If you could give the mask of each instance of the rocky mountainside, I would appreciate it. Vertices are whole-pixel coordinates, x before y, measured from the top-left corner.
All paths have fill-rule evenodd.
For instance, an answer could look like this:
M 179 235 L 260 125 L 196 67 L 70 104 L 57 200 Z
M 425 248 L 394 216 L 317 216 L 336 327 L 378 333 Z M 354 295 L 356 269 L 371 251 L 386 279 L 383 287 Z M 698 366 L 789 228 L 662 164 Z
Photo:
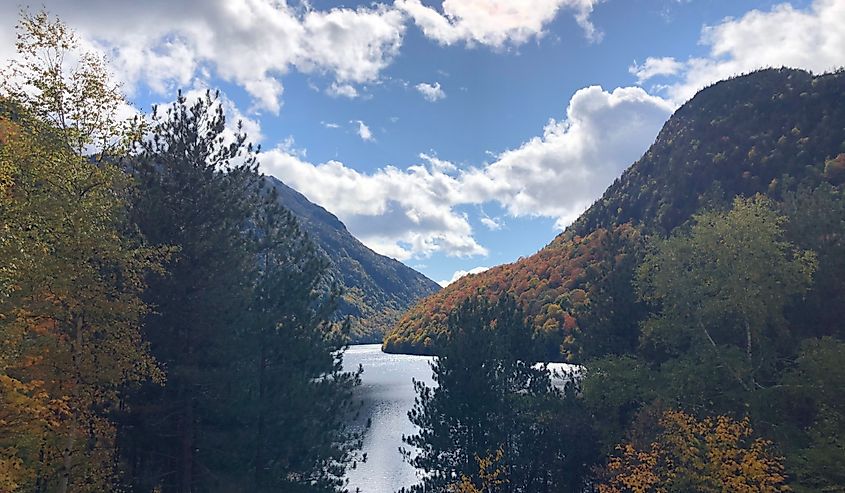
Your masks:
M 548 357 L 572 358 L 567 349 L 583 334 L 578 317 L 615 317 L 613 311 L 590 313 L 591 299 L 608 297 L 623 270 L 630 272 L 643 250 L 644 238 L 650 235 L 665 235 L 688 222 L 692 215 L 701 209 L 729 207 L 734 197 L 763 193 L 777 201 L 801 187 L 813 188 L 827 182 L 838 194 L 845 177 L 845 71 L 816 76 L 800 70 L 770 69 L 723 81 L 699 92 L 667 121 L 651 148 L 616 180 L 598 201 L 551 243 L 532 256 L 461 279 L 409 309 L 383 341 L 385 351 L 432 354 L 444 332 L 444 322 L 450 311 L 462 300 L 478 292 L 494 298 L 506 292 L 516 297 L 547 341 Z M 612 322 L 620 326 L 633 322 L 621 319 Z M 618 293 L 631 293 L 632 289 L 618 289 Z M 841 284 L 831 279 L 833 289 Z
M 323 208 L 311 202 L 305 197 L 276 178 L 268 177 L 269 183 L 275 188 L 280 203 L 295 214 L 303 227 L 330 261 L 331 276 L 343 286 L 344 293 L 337 313 L 339 317 L 351 316 L 353 320 L 353 342 L 381 342 L 385 331 L 390 328 L 404 311 L 418 300 L 439 290 L 440 286 L 422 274 L 391 258 L 378 254 L 367 247 L 349 233 L 344 224 L 335 216 Z

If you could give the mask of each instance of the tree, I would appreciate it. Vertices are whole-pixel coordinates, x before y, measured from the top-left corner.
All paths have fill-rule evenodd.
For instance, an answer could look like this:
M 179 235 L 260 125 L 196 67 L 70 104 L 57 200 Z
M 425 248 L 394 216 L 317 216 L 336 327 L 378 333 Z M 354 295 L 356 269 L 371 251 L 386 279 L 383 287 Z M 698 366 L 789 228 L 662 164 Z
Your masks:
M 665 411 L 659 421 L 656 437 L 648 446 L 640 447 L 631 442 L 620 444 L 617 455 L 611 458 L 604 472 L 605 480 L 597 486 L 600 493 L 694 492 L 707 493 L 735 492 L 740 493 L 773 493 L 787 491 L 781 458 L 772 454 L 770 442 L 753 438 L 753 432 L 747 419 L 739 421 L 723 416 L 699 420 L 681 411 Z
M 845 369 L 842 364 L 845 353 L 845 342 L 828 337 L 818 339 L 807 339 L 801 344 L 800 351 L 793 365 L 784 373 L 781 383 L 769 396 L 768 403 L 779 413 L 778 426 L 774 427 L 774 434 L 785 450 L 787 468 L 793 480 L 792 485 L 795 491 L 806 492 L 816 491 L 845 492 L 845 414 L 845 389 L 842 384 L 845 379 Z
M 587 282 L 592 286 L 586 303 L 577 306 L 574 311 L 577 326 L 570 338 L 571 343 L 566 344 L 571 360 L 584 363 L 591 359 L 612 355 L 631 354 L 635 352 L 639 341 L 640 325 L 648 313 L 647 307 L 637 295 L 634 285 L 638 265 L 641 261 L 644 248 L 643 240 L 639 233 L 628 225 L 610 229 L 604 248 L 617 254 L 610 260 L 597 264 L 595 269 L 591 269 Z
M 792 348 L 800 347 L 796 339 L 803 337 L 843 336 L 841 321 L 845 316 L 845 286 L 841 281 L 845 273 L 845 197 L 842 190 L 823 182 L 815 188 L 800 186 L 796 191 L 785 193 L 783 202 L 779 206 L 779 210 L 787 219 L 784 228 L 785 237 L 800 248 L 814 251 L 817 256 L 817 265 L 812 286 L 800 304 L 789 308 L 787 316 L 795 336 L 792 341 L 784 341 Z
M 132 217 L 147 241 L 155 245 L 171 244 L 178 249 L 165 276 L 153 277 L 145 298 L 156 310 L 146 321 L 152 352 L 165 365 L 168 375 L 167 386 L 147 385 L 126 402 L 129 414 L 122 422 L 124 449 L 134 483 L 145 489 L 161 487 L 166 491 L 192 491 L 209 479 L 209 461 L 214 452 L 203 441 L 218 431 L 213 428 L 221 421 L 208 413 L 220 402 L 226 402 L 230 359 L 239 357 L 227 351 L 236 344 L 237 329 L 250 301 L 250 284 L 256 268 L 245 229 L 252 214 L 251 196 L 259 184 L 255 154 L 241 133 L 231 143 L 224 140 L 225 119 L 213 93 L 189 103 L 181 94 L 163 115 L 154 109 L 151 137 L 138 142 L 138 156 L 126 164 L 138 181 L 138 191 L 133 201 Z
M 136 487 L 186 492 L 198 489 L 262 491 L 336 491 L 341 487 L 344 470 L 359 444 L 358 436 L 345 430 L 345 419 L 354 409 L 351 392 L 360 379 L 357 373 L 342 372 L 343 338 L 327 323 L 334 307 L 335 292 L 325 276 L 326 263 L 290 213 L 279 206 L 257 170 L 257 151 L 239 129 L 227 138 L 226 122 L 216 94 L 209 93 L 191 103 L 181 94 L 164 115 L 154 111 L 151 138 L 139 142 L 139 156 L 127 164 L 139 182 L 132 215 L 148 242 L 173 244 L 178 250 L 165 275 L 152 279 L 145 298 L 157 308 L 147 321 L 153 355 L 168 368 L 167 386 L 148 385 L 129 399 L 122 423 L 123 452 Z
M 420 429 L 416 435 L 404 438 L 404 442 L 415 450 L 403 450 L 406 460 L 424 473 L 422 482 L 411 491 L 446 491 L 450 488 L 484 487 L 486 480 L 488 491 L 558 491 L 569 480 L 563 474 L 570 471 L 566 464 L 572 457 L 566 441 L 575 434 L 556 419 L 561 408 L 561 394 L 552 387 L 547 370 L 532 365 L 531 330 L 513 298 L 503 297 L 494 304 L 481 298 L 473 298 L 463 302 L 448 320 L 449 337 L 432 366 L 436 387 L 432 388 L 420 382 L 414 382 L 418 396 L 408 418 Z
M 0 375 L 4 417 L 10 425 L 1 438 L 3 476 L 0 480 L 7 487 L 38 491 L 100 491 L 111 488 L 116 478 L 112 412 L 119 404 L 121 391 L 125 385 L 162 377 L 142 338 L 141 321 L 148 308 L 141 298 L 147 272 L 159 269 L 167 249 L 146 248 L 128 223 L 126 195 L 131 183 L 113 161 L 94 162 L 89 152 L 98 153 L 100 141 L 122 142 L 113 106 L 100 106 L 100 100 L 115 96 L 101 91 L 109 76 L 92 55 L 85 55 L 70 76 L 61 61 L 68 56 L 76 38 L 64 25 L 41 14 L 21 17 L 17 47 L 24 59 L 3 74 L 0 116 L 4 130 L 0 145 L 0 168 L 3 178 L 3 205 L 0 209 L 0 329 Z
M 0 90 L 7 97 L 24 105 L 33 116 L 61 131 L 55 137 L 74 154 L 88 156 L 100 160 L 121 158 L 129 143 L 139 130 L 140 120 L 118 118 L 121 109 L 128 107 L 119 86 L 108 71 L 106 60 L 94 52 L 80 50 L 80 43 L 75 33 L 60 20 L 50 18 L 48 13 L 42 10 L 32 14 L 22 10 L 17 28 L 16 56 L 3 71 Z
M 660 307 L 660 311 L 644 323 L 641 348 L 653 359 L 664 360 L 704 346 L 719 358 L 721 366 L 731 372 L 736 383 L 747 391 L 754 391 L 774 382 L 773 365 L 776 360 L 775 342 L 786 328 L 784 313 L 786 305 L 809 288 L 816 261 L 813 252 L 801 250 L 783 239 L 784 218 L 775 213 L 769 200 L 758 195 L 749 199 L 736 198 L 732 210 L 725 212 L 707 212 L 694 216 L 694 222 L 688 234 L 678 234 L 656 243 L 641 265 L 638 276 L 640 293 L 645 300 Z M 737 361 L 733 348 L 740 349 L 744 357 Z
M 346 346 L 348 325 L 339 330 L 328 322 L 334 312 L 337 292 L 326 277 L 327 262 L 300 227 L 295 217 L 278 204 L 276 195 L 272 191 L 264 196 L 252 221 L 254 254 L 258 265 L 247 321 L 240 329 L 238 352 L 246 356 L 233 370 L 233 387 L 240 389 L 232 398 L 241 405 L 229 419 L 243 424 L 241 430 L 235 427 L 219 448 L 231 450 L 232 454 L 221 454 L 219 462 L 240 485 L 249 485 L 248 491 L 337 491 L 344 486 L 343 478 L 346 466 L 357 457 L 356 452 L 361 447 L 361 434 L 348 430 L 349 417 L 360 407 L 352 395 L 352 389 L 360 383 L 360 372 L 343 372 L 342 351 Z M 242 443 L 244 447 L 231 447 Z

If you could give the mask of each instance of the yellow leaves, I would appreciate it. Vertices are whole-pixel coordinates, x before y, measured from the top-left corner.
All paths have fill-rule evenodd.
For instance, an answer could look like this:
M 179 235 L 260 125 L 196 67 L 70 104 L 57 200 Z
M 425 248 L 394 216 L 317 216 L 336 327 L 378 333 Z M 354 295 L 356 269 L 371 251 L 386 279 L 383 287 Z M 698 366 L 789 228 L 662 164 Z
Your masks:
M 0 427 L 3 431 L 0 440 L 0 491 L 16 491 L 34 475 L 31 461 L 24 461 L 28 454 L 28 446 L 39 442 L 45 430 L 50 411 L 48 396 L 43 389 L 43 382 L 35 381 L 25 383 L 4 374 L 0 374 Z
M 639 450 L 630 442 L 617 446 L 618 454 L 610 459 L 605 469 L 608 480 L 598 486 L 600 493 L 683 491 L 749 493 L 769 493 L 790 491 L 786 485 L 781 459 L 772 455 L 770 441 L 753 438 L 753 431 L 747 418 L 739 421 L 723 416 L 698 420 L 680 411 L 667 411 L 662 416 L 657 437 L 646 450 Z
M 497 491 L 509 482 L 506 475 L 505 464 L 505 457 L 503 449 L 501 447 L 494 452 L 484 457 L 475 456 L 479 467 L 479 472 L 476 481 L 480 484 L 476 485 L 474 479 L 463 474 L 459 482 L 453 484 L 447 489 L 451 493 L 489 493 Z
M 73 37 L 65 26 L 41 13 L 22 17 L 19 49 L 24 51 L 21 63 L 9 69 L 22 71 L 23 81 L 43 90 L 28 93 L 8 78 L 0 80 L 5 97 L 0 102 L 0 400 L 0 421 L 3 431 L 0 441 L 0 490 L 32 477 L 14 471 L 33 469 L 37 464 L 48 484 L 57 478 L 64 461 L 53 452 L 65 449 L 67 439 L 74 443 L 72 453 L 88 471 L 70 479 L 71 486 L 86 480 L 94 490 L 109 490 L 108 482 L 89 482 L 90 477 L 106 480 L 112 473 L 112 450 L 92 449 L 91 442 L 108 449 L 115 431 L 102 412 L 117 405 L 117 391 L 128 382 L 163 378 L 140 334 L 141 319 L 149 310 L 141 298 L 147 272 L 158 270 L 170 251 L 144 247 L 127 223 L 128 208 L 125 198 L 131 181 L 120 168 L 109 162 L 93 163 L 84 153 L 93 146 L 98 153 L 117 150 L 115 143 L 122 140 L 113 110 L 119 101 L 97 59 L 86 58 L 68 75 L 49 60 L 34 56 L 43 51 L 60 52 L 71 47 Z M 49 73 L 55 76 L 51 81 L 36 75 Z

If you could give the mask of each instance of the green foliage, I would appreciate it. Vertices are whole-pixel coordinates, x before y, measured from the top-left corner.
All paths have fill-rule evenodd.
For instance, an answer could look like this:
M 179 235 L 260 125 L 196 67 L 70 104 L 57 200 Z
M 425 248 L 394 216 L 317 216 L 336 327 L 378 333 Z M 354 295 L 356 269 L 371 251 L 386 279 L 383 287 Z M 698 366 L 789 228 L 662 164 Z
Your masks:
M 833 339 L 806 339 L 799 355 L 791 342 L 806 336 L 784 315 L 794 315 L 809 287 L 817 255 L 785 240 L 786 228 L 813 230 L 822 219 L 799 223 L 803 208 L 790 206 L 793 225 L 776 213 L 773 202 L 760 196 L 735 200 L 732 210 L 699 213 L 689 230 L 677 232 L 666 240 L 655 240 L 638 271 L 638 285 L 641 295 L 652 305 L 652 316 L 644 322 L 640 346 L 635 354 L 590 361 L 583 382 L 583 397 L 596 419 L 604 451 L 608 453 L 618 444 L 643 437 L 643 419 L 666 405 L 706 420 L 711 416 L 752 419 L 758 432 L 772 439 L 786 455 L 786 472 L 791 486 L 800 491 L 839 491 L 832 486 L 840 483 L 843 407 L 841 360 L 843 343 Z M 665 486 L 667 479 L 658 472 L 661 452 L 636 450 L 638 446 L 622 445 L 625 454 L 609 464 L 626 481 L 654 481 Z M 801 200 L 830 205 L 831 192 L 826 185 L 814 192 L 800 191 Z M 688 471 L 676 477 L 695 482 L 707 475 Z M 613 481 L 606 491 L 617 491 L 625 481 Z M 820 260 L 831 250 L 822 244 Z M 817 226 L 828 232 L 834 226 Z
M 139 184 L 132 215 L 148 242 L 172 244 L 179 249 L 166 275 L 153 279 L 146 295 L 157 311 L 146 320 L 153 353 L 169 369 L 167 386 L 147 386 L 128 400 L 129 413 L 123 418 L 124 453 L 133 485 L 144 490 L 189 491 L 197 489 L 267 491 L 338 491 L 346 464 L 358 445 L 358 436 L 344 431 L 346 416 L 354 410 L 350 390 L 360 382 L 357 374 L 342 372 L 342 339 L 325 323 L 334 308 L 334 294 L 326 288 L 325 263 L 290 212 L 279 207 L 275 193 L 265 189 L 263 179 L 257 172 L 257 154 L 241 132 L 226 138 L 222 107 L 210 93 L 190 104 L 181 94 L 164 115 L 153 114 L 152 138 L 139 142 L 140 153 L 129 165 Z
M 750 391 L 756 390 L 762 382 L 770 383 L 775 376 L 772 372 L 777 355 L 774 344 L 786 328 L 784 311 L 788 303 L 808 289 L 816 263 L 815 253 L 798 250 L 783 239 L 783 217 L 777 215 L 768 199 L 757 196 L 746 200 L 737 198 L 729 212 L 709 212 L 696 215 L 689 234 L 675 234 L 670 239 L 658 242 L 644 260 L 638 273 L 640 292 L 644 299 L 660 306 L 660 311 L 647 320 L 643 327 L 642 348 L 649 357 L 658 360 L 675 357 L 701 346 L 710 345 L 741 386 Z M 745 362 L 731 361 L 730 355 L 723 353 L 723 346 L 739 347 L 745 351 Z
M 786 452 L 789 470 L 795 475 L 795 491 L 817 491 L 840 492 L 845 491 L 845 419 L 845 371 L 842 364 L 845 353 L 845 342 L 826 337 L 819 339 L 808 339 L 804 341 L 794 365 L 783 377 L 782 384 L 771 397 L 771 401 L 777 402 L 786 430 L 775 431 Z
M 92 52 L 79 51 L 79 40 L 73 31 L 57 19 L 51 19 L 45 10 L 32 14 L 22 11 L 17 29 L 16 49 L 18 56 L 3 70 L 0 91 L 9 98 L 22 103 L 35 117 L 62 131 L 54 136 L 77 155 L 90 155 L 101 160 L 106 157 L 119 158 L 126 149 L 127 139 L 137 131 L 136 122 L 119 120 L 116 116 L 125 102 L 119 86 L 114 83 L 103 58 Z
M 160 270 L 168 249 L 145 247 L 128 222 L 127 192 L 132 188 L 125 174 L 110 161 L 95 163 L 87 151 L 103 155 L 103 144 L 124 140 L 115 112 L 120 96 L 106 87 L 107 74 L 97 60 L 85 54 L 70 76 L 61 62 L 76 42 L 71 32 L 42 13 L 22 16 L 17 47 L 24 59 L 3 74 L 0 116 L 4 130 L 0 145 L 0 165 L 4 179 L 0 211 L 0 389 L 4 429 L 0 442 L 0 483 L 5 491 L 100 491 L 113 489 L 117 475 L 114 458 L 115 430 L 111 413 L 119 406 L 122 387 L 147 380 L 161 380 L 163 374 L 142 339 L 141 322 L 149 307 L 140 296 L 146 287 L 145 274 Z
M 840 189 L 823 182 L 818 187 L 800 186 L 795 192 L 785 192 L 779 211 L 788 218 L 784 228 L 786 238 L 799 247 L 816 253 L 818 266 L 814 275 L 813 285 L 803 301 L 789 310 L 788 317 L 793 331 L 797 337 L 845 336 L 841 322 L 845 317 L 845 285 L 842 281 L 845 276 L 845 196 Z
M 513 299 L 506 297 L 493 305 L 480 298 L 468 299 L 449 318 L 449 338 L 432 367 L 436 388 L 415 381 L 418 398 L 408 417 L 419 429 L 419 433 L 403 439 L 413 449 L 404 451 L 407 460 L 424 473 L 421 484 L 415 486 L 411 491 L 447 491 L 463 481 L 465 491 L 470 485 L 480 486 L 494 473 L 483 466 L 488 457 L 497 457 L 494 476 L 501 487 L 484 491 L 578 491 L 585 474 L 584 465 L 592 462 L 584 458 L 593 449 L 577 445 L 591 442 L 589 426 L 585 422 L 567 418 L 580 415 L 577 401 L 563 401 L 561 393 L 551 386 L 548 371 L 531 365 L 530 329 Z

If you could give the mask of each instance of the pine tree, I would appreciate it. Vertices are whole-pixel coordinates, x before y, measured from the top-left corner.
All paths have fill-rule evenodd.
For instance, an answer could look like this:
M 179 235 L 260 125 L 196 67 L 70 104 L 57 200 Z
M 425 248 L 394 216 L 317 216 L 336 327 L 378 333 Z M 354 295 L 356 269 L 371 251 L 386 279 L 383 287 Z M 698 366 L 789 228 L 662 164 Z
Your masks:
M 139 157 L 128 164 L 140 184 L 132 213 L 142 233 L 152 244 L 171 244 L 178 250 L 165 275 L 151 280 L 147 298 L 156 310 L 147 322 L 152 352 L 168 371 L 166 386 L 148 385 L 129 400 L 122 424 L 123 452 L 136 487 L 166 491 L 222 490 L 233 491 L 337 491 L 342 487 L 345 468 L 359 446 L 359 436 L 346 430 L 347 415 L 354 411 L 352 390 L 359 382 L 359 374 L 342 371 L 343 334 L 329 324 L 336 294 L 326 275 L 326 263 L 289 211 L 284 210 L 257 170 L 257 151 L 242 132 L 227 133 L 222 107 L 213 93 L 192 102 L 180 95 L 163 116 L 155 112 L 151 138 L 141 141 Z
M 505 296 L 494 304 L 479 298 L 468 299 L 448 318 L 449 338 L 432 366 L 435 388 L 416 381 L 417 400 L 408 417 L 419 429 L 417 434 L 404 438 L 404 443 L 413 448 L 403 450 L 406 460 L 422 472 L 422 481 L 410 491 L 437 492 L 455 490 L 472 491 L 471 487 L 486 488 L 482 491 L 527 492 L 560 491 L 571 483 L 578 487 L 583 476 L 570 462 L 576 455 L 571 440 L 576 434 L 562 426 L 556 416 L 565 416 L 563 395 L 552 387 L 548 371 L 532 364 L 531 330 L 513 298 Z

